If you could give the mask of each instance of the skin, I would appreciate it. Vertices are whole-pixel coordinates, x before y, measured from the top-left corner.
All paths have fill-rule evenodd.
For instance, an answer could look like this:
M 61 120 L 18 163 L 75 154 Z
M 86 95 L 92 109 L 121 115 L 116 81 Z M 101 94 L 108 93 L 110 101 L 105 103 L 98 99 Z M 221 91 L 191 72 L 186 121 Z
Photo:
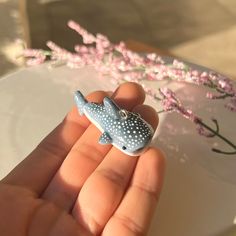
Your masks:
M 78 114 L 76 107 L 73 107 L 62 122 L 17 166 L 0 182 L 0 229 L 1 235 L 8 236 L 16 235 L 21 236 L 59 236 L 98 235 L 129 236 L 146 235 L 157 203 L 163 181 L 165 161 L 162 152 L 154 147 L 149 147 L 146 152 L 139 157 L 130 157 L 110 145 L 101 145 L 97 143 L 101 133 L 95 126 L 88 121 L 86 117 Z M 154 109 L 143 104 L 145 97 L 145 93 L 139 85 L 132 83 L 124 83 L 112 95 L 103 91 L 97 91 L 88 95 L 87 100 L 97 102 L 102 102 L 104 96 L 111 96 L 121 107 L 140 113 L 142 117 L 156 129 L 158 122 L 158 117 Z

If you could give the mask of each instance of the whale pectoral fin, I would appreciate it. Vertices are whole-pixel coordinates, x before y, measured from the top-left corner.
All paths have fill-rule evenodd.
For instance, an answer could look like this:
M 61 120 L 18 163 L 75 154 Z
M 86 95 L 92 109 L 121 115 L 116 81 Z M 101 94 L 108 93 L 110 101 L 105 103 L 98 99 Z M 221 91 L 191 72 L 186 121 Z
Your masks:
M 108 133 L 106 132 L 105 132 L 100 136 L 99 141 L 99 143 L 102 144 L 108 144 L 112 143 L 112 139 Z
M 106 109 L 107 113 L 115 119 L 119 119 L 120 118 L 119 113 L 120 108 L 115 104 L 115 102 L 108 97 L 105 97 L 103 101 L 105 109 Z

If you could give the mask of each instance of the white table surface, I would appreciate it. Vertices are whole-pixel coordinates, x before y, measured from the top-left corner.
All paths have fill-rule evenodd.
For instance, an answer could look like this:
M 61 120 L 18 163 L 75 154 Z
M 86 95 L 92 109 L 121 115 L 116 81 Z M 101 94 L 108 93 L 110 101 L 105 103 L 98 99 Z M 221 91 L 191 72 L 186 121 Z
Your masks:
M 160 124 L 153 143 L 162 148 L 167 156 L 167 169 L 164 187 L 149 235 L 172 236 L 227 236 L 236 235 L 236 156 L 221 156 L 210 151 L 210 147 L 214 144 L 228 148 L 217 139 L 207 139 L 199 136 L 196 131 L 194 125 L 177 114 L 173 113 L 160 115 Z M 97 89 L 113 90 L 114 86 L 108 78 L 100 79 L 91 67 L 80 69 L 70 69 L 63 66 L 51 69 L 46 65 L 35 67 L 20 70 L 1 79 L 0 81 L 0 177 L 4 176 L 32 150 L 46 134 L 60 122 L 73 103 L 73 91 L 79 89 L 86 94 Z M 236 130 L 235 126 L 236 114 L 223 109 L 223 101 L 209 101 L 204 98 L 204 89 L 200 89 L 195 86 L 182 84 L 178 85 L 172 83 L 167 85 L 174 88 L 182 99 L 198 114 L 207 120 L 211 124 L 209 120 L 212 116 L 216 117 L 225 135 L 235 142 L 236 138 Z M 153 105 L 158 109 L 157 105 L 147 98 L 146 103 Z M 153 83 L 154 87 L 158 88 L 161 84 Z

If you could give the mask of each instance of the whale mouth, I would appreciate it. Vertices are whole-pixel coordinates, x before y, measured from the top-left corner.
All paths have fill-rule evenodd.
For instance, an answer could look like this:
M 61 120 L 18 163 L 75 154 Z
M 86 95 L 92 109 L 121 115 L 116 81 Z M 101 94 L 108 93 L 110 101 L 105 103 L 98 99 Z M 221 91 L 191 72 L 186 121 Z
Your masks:
M 146 147 L 143 147 L 138 149 L 134 152 L 136 153 L 140 153 L 138 152 L 144 151 L 142 150 Z
M 144 147 L 142 147 L 138 149 L 133 152 L 134 155 L 137 156 L 141 155 L 147 148 L 146 146 Z
M 130 156 L 139 156 L 143 154 L 148 147 L 149 146 L 145 146 L 137 149 L 135 151 L 125 150 L 122 148 L 118 147 L 114 145 L 116 147 L 126 154 Z
M 139 156 L 145 152 L 149 146 L 150 142 L 151 144 L 151 138 L 145 145 L 135 150 L 133 153 L 134 156 Z

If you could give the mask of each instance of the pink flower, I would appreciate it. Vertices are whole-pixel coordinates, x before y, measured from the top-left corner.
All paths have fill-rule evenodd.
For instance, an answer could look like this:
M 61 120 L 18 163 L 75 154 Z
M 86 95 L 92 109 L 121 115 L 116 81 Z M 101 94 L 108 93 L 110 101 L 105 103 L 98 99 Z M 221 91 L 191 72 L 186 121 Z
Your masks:
M 193 114 L 193 112 L 189 109 L 184 108 L 183 106 L 177 98 L 175 93 L 171 90 L 168 88 L 160 88 L 159 91 L 163 98 L 162 101 L 163 109 L 166 111 L 175 111 L 179 113 L 188 119 L 195 123 L 198 123 L 200 120 L 200 118 Z
M 146 55 L 147 59 L 149 59 L 151 61 L 155 62 L 157 58 L 158 57 L 156 53 L 150 53 Z
M 91 44 L 95 42 L 96 42 L 96 37 L 93 35 L 89 33 L 83 28 L 78 24 L 75 22 L 71 20 L 68 22 L 68 26 L 82 36 L 83 40 L 84 43 L 87 44 Z
M 201 124 L 197 124 L 197 128 L 196 128 L 199 134 L 200 135 L 210 138 L 214 136 L 215 135 L 211 132 L 206 130 Z
M 186 67 L 186 65 L 182 62 L 181 62 L 176 59 L 174 59 L 173 64 L 174 67 L 180 69 L 184 70 Z
M 227 78 L 223 78 L 218 81 L 219 88 L 223 89 L 223 91 L 225 91 L 227 93 L 233 93 L 233 85 L 231 81 Z
M 23 50 L 23 56 L 29 59 L 26 62 L 26 64 L 30 66 L 37 65 L 38 65 L 42 63 L 46 60 L 46 54 L 43 50 L 31 49 L 27 49 Z
M 103 49 L 107 48 L 111 47 L 111 44 L 107 37 L 101 34 L 97 34 L 96 37 L 96 46 L 99 45 L 103 48 L 105 48 Z
M 236 112 L 236 97 L 233 97 L 233 98 L 229 100 L 231 101 L 224 106 L 231 111 Z

